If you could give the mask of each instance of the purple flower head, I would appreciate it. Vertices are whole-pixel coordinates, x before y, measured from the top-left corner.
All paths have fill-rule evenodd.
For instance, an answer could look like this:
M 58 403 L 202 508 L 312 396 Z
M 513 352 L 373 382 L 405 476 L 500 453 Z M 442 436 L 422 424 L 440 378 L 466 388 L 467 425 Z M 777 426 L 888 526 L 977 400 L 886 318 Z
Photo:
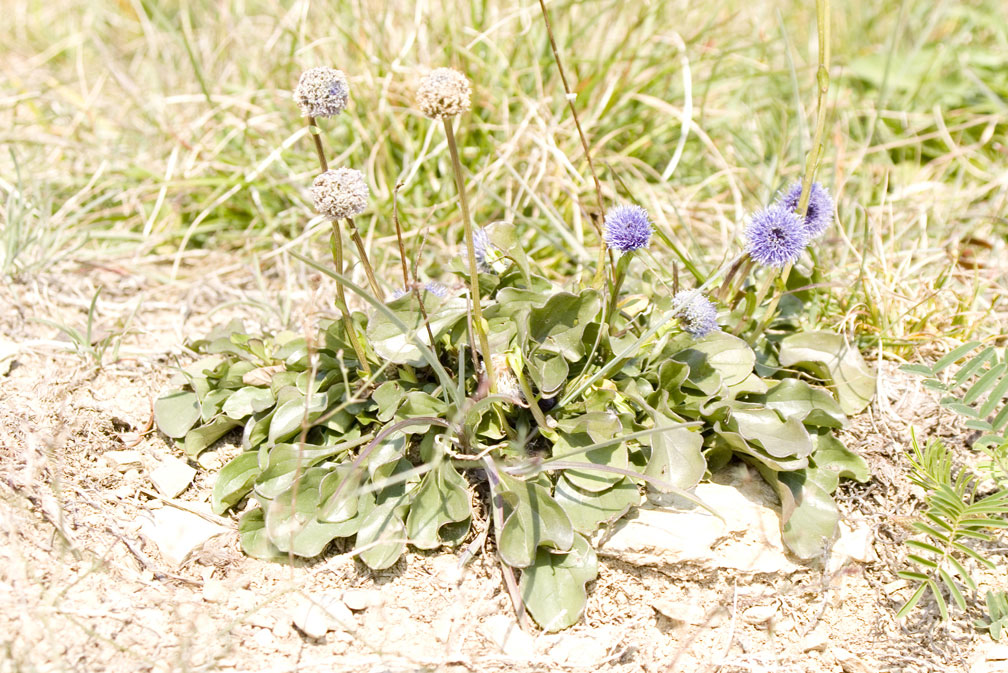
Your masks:
M 833 216 L 833 201 L 828 192 L 820 183 L 814 182 L 811 187 L 806 214 L 804 218 L 804 225 L 810 240 L 817 238 L 822 235 L 831 223 Z M 798 208 L 803 185 L 799 182 L 792 185 L 786 193 L 779 197 L 777 204 L 792 212 L 796 212 Z
M 748 252 L 751 258 L 761 265 L 781 268 L 796 261 L 808 243 L 809 237 L 802 220 L 796 213 L 779 205 L 775 205 L 754 215 L 745 233 L 748 243 Z
M 449 294 L 449 289 L 443 284 L 435 281 L 431 281 L 424 284 L 421 289 L 440 298 L 446 298 Z M 392 301 L 402 298 L 410 292 L 405 288 L 399 288 L 392 292 L 389 300 Z
M 604 238 L 607 245 L 610 249 L 626 253 L 647 247 L 652 233 L 652 226 L 647 211 L 638 205 L 621 205 L 613 208 L 606 215 L 604 226 Z
M 682 290 L 673 297 L 674 305 L 680 306 L 677 315 L 683 329 L 696 338 L 701 338 L 711 333 L 719 330 L 717 319 L 717 310 L 711 302 L 696 290 Z
M 492 246 L 485 230 L 481 227 L 476 227 L 473 231 L 473 240 L 474 252 L 477 264 L 480 271 L 490 271 L 491 267 L 488 260 L 488 252 Z

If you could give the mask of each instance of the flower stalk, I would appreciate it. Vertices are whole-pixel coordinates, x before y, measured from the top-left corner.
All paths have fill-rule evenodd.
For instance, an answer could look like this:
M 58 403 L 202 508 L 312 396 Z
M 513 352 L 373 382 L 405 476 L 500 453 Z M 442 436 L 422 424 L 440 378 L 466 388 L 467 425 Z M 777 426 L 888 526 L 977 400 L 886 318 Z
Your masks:
M 484 369 L 489 381 L 491 390 L 495 390 L 495 378 L 491 367 L 486 364 L 490 362 L 491 354 L 486 329 L 486 324 L 482 316 L 479 283 L 479 275 L 472 228 L 468 204 L 457 147 L 451 121 L 451 117 L 445 116 L 442 120 L 452 161 L 462 214 L 469 270 L 469 281 L 473 312 L 473 325 L 476 332 L 482 357 L 484 362 Z

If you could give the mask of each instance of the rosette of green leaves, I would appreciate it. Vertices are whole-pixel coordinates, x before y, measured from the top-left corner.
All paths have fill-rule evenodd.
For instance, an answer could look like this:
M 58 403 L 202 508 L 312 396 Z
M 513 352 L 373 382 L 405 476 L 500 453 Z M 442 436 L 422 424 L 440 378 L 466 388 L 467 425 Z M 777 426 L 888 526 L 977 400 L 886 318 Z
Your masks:
M 597 577 L 597 560 L 591 541 L 596 532 L 640 504 L 645 490 L 684 493 L 735 456 L 753 465 L 781 496 L 784 542 L 801 558 L 815 557 L 836 533 L 837 511 L 832 495 L 841 477 L 867 478 L 867 466 L 833 435 L 875 383 L 856 350 L 838 346 L 836 335 L 800 332 L 762 345 L 758 354 L 744 340 L 719 332 L 697 341 L 677 328 L 671 301 L 630 293 L 613 305 L 595 288 L 560 288 L 533 272 L 511 228 L 500 227 L 493 241 L 509 264 L 501 273 L 480 277 L 492 351 L 503 355 L 521 393 L 478 395 L 482 383 L 472 370 L 465 298 L 410 294 L 353 316 L 373 364 L 381 364 L 367 381 L 339 322 L 325 322 L 311 345 L 292 332 L 255 340 L 234 323 L 192 346 L 202 357 L 182 370 L 186 385 L 157 400 L 157 425 L 193 458 L 228 432 L 241 433 L 241 452 L 221 469 L 212 496 L 217 513 L 239 508 L 242 548 L 255 557 L 314 556 L 341 539 L 372 569 L 394 565 L 409 544 L 422 550 L 457 545 L 470 538 L 474 493 L 482 494 L 498 557 L 511 573 L 521 574 L 515 590 L 539 625 L 552 631 L 576 623 L 585 608 L 587 583 Z

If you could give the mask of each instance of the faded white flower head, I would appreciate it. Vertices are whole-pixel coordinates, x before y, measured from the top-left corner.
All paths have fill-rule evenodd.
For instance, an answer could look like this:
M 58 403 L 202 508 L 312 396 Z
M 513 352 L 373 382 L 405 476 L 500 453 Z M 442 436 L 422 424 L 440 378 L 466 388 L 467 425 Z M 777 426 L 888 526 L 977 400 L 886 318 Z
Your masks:
M 423 77 L 417 90 L 417 102 L 422 113 L 426 116 L 433 119 L 441 119 L 455 116 L 469 110 L 470 104 L 471 87 L 467 78 L 459 71 L 449 68 L 436 68 Z
M 322 66 L 309 69 L 303 72 L 294 93 L 294 99 L 300 108 L 304 116 L 319 117 L 326 118 L 335 116 L 342 112 L 349 101 L 349 85 L 343 72 L 332 68 Z
M 369 192 L 363 172 L 348 168 L 340 168 L 333 170 L 328 170 L 316 177 L 311 188 L 312 196 L 316 210 L 331 220 L 337 220 L 354 216 L 364 211 L 367 207 Z

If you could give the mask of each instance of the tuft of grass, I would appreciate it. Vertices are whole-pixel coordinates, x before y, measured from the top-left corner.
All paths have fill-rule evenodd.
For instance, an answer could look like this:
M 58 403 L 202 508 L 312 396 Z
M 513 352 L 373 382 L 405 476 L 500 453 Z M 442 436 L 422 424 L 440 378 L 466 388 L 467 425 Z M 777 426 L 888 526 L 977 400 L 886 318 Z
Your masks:
M 183 262 L 220 248 L 258 257 L 264 268 L 284 264 L 285 253 L 325 245 L 326 226 L 312 211 L 303 187 L 317 170 L 306 130 L 292 125 L 290 92 L 302 68 L 326 63 L 348 73 L 354 97 L 346 119 L 332 134 L 334 166 L 351 165 L 368 174 L 375 208 L 357 221 L 378 275 L 393 279 L 398 264 L 391 213 L 396 184 L 405 245 L 412 256 L 425 238 L 419 267 L 436 278 L 459 247 L 450 153 L 437 127 L 410 108 L 419 70 L 448 64 L 464 71 L 474 83 L 474 113 L 458 130 L 461 162 L 471 185 L 474 222 L 516 222 L 534 263 L 562 278 L 595 255 L 594 190 L 536 3 L 357 3 L 191 2 L 176 6 L 130 0 L 22 0 L 0 28 L 0 138 L 15 149 L 0 158 L 5 276 L 30 273 L 61 262 L 125 257 L 173 263 L 173 274 L 185 273 Z M 1008 25 L 999 0 L 959 4 L 854 2 L 833 11 L 833 62 L 827 149 L 819 177 L 838 197 L 838 220 L 818 261 L 831 295 L 816 321 L 863 335 L 863 345 L 902 356 L 935 339 L 978 339 L 1002 330 L 1008 308 L 1004 242 L 1008 233 L 1004 153 L 1008 143 Z M 547 3 L 606 201 L 637 201 L 651 212 L 662 235 L 708 272 L 743 231 L 746 216 L 801 173 L 815 112 L 800 103 L 815 99 L 814 5 L 793 3 L 773 13 L 759 3 L 721 0 L 701 5 L 569 0 Z M 670 246 L 659 246 L 655 256 L 674 260 Z M 421 161 L 438 169 L 416 171 Z

